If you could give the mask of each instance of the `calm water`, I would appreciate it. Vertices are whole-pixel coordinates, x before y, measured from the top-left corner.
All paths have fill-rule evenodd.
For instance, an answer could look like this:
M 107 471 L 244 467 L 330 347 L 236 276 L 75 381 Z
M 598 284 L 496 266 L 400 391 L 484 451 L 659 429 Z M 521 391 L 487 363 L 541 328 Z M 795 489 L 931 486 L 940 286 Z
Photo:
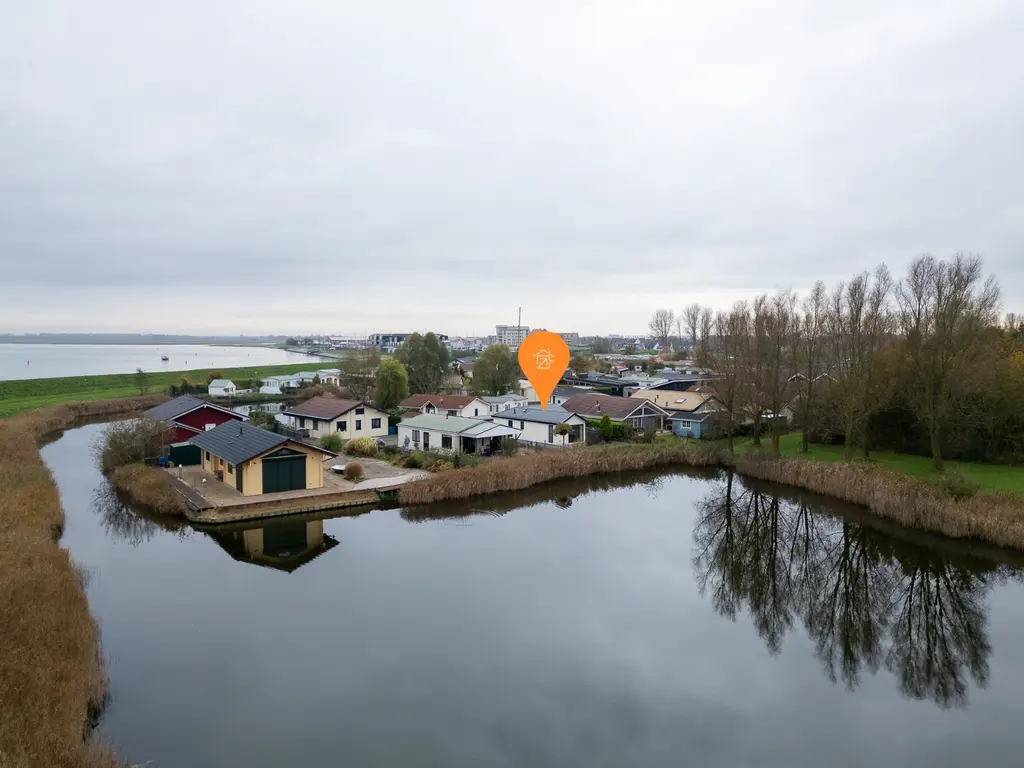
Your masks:
M 68 517 L 64 543 L 91 574 L 88 591 L 109 664 L 112 697 L 99 726 L 127 759 L 161 768 L 319 766 L 581 766 L 1003 766 L 1018 763 L 1024 741 L 1024 596 L 1017 565 L 926 538 L 893 538 L 821 502 L 727 480 L 670 475 L 624 486 L 613 481 L 560 485 L 508 500 L 427 508 L 428 514 L 392 510 L 318 521 L 302 518 L 248 531 L 167 530 L 121 507 L 88 461 L 87 448 L 101 426 L 70 431 L 43 451 L 58 480 Z
M 323 358 L 271 348 L 194 345 L 81 345 L 39 344 L 0 344 L 0 380 L 110 374 L 135 372 L 139 367 L 148 372 L 189 370 L 278 364 L 309 361 L 315 363 Z M 160 361 L 163 355 L 169 356 L 168 362 Z

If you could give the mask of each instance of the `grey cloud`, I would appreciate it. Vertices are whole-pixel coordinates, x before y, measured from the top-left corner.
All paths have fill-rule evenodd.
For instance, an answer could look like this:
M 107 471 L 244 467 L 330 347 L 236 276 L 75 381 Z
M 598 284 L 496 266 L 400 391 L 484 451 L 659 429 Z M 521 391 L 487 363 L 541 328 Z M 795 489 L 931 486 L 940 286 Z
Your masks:
M 287 5 L 265 2 L 183 2 L 165 10 L 119 0 L 101 0 L 80 8 L 44 1 L 19 6 L 0 38 L 0 330 L 155 329 L 169 316 L 186 331 L 369 330 L 403 325 L 482 333 L 525 305 L 524 323 L 592 332 L 641 331 L 653 306 L 680 306 L 694 299 L 723 304 L 746 292 L 838 279 L 886 260 L 897 274 L 919 252 L 979 251 L 1001 280 L 1008 307 L 1021 309 L 1024 157 L 1018 146 L 1024 127 L 1024 8 L 1012 0 L 940 3 L 924 14 L 916 2 L 867 2 L 840 9 L 807 0 L 787 4 L 701 3 L 529 2 L 502 7 L 471 2 Z M 40 311 L 56 287 L 64 298 Z

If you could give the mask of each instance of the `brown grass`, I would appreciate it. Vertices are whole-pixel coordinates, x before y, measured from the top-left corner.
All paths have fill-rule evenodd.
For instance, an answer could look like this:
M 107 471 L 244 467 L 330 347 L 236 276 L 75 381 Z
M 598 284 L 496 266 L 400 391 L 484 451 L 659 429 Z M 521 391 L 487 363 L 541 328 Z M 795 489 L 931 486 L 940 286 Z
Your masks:
M 114 469 L 108 476 L 113 486 L 133 502 L 141 505 L 156 513 L 163 515 L 180 517 L 186 514 L 187 508 L 181 496 L 170 487 L 167 473 L 157 468 L 138 464 L 131 464 Z
M 736 459 L 736 470 L 744 475 L 802 488 L 867 507 L 873 514 L 897 522 L 906 527 L 931 531 L 955 538 L 967 538 L 1024 550 L 1024 499 L 1007 494 L 982 494 L 959 501 L 947 495 L 937 485 L 897 474 L 887 469 L 868 465 L 805 461 L 796 459 L 747 457 Z
M 631 471 L 669 465 L 714 466 L 719 462 L 714 451 L 694 443 L 656 443 L 644 444 L 603 445 L 587 448 L 581 446 L 540 452 L 524 456 L 491 459 L 478 466 L 452 470 L 402 486 L 400 497 L 403 504 L 422 504 L 507 491 L 515 491 L 556 479 Z
M 674 465 L 698 467 L 732 466 L 743 475 L 801 488 L 866 507 L 871 513 L 909 528 L 929 531 L 955 538 L 968 539 L 1024 550 L 1024 499 L 1006 494 L 983 494 L 960 500 L 951 497 L 938 485 L 870 465 L 749 457 L 728 458 L 696 443 L 659 443 L 579 447 L 487 461 L 483 465 L 450 471 L 402 486 L 400 497 L 403 504 L 414 505 L 474 497 L 506 491 L 516 491 L 553 480 Z
M 111 749 L 88 737 L 88 723 L 103 701 L 106 683 L 99 650 L 98 630 L 89 610 L 81 574 L 58 541 L 65 520 L 57 488 L 38 451 L 38 442 L 48 434 L 71 426 L 81 419 L 127 413 L 165 400 L 164 395 L 56 406 L 27 412 L 0 422 L 0 765 L 4 768 L 54 767 L 107 768 L 116 764 Z

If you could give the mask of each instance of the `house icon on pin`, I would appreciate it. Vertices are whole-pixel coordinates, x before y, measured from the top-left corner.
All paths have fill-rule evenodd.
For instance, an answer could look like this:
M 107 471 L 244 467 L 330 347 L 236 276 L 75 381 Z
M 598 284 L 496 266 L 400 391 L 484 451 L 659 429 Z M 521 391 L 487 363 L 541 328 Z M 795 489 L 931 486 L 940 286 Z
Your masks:
M 551 353 L 549 349 L 542 349 L 533 355 L 537 370 L 550 370 L 551 366 L 554 361 L 554 357 Z

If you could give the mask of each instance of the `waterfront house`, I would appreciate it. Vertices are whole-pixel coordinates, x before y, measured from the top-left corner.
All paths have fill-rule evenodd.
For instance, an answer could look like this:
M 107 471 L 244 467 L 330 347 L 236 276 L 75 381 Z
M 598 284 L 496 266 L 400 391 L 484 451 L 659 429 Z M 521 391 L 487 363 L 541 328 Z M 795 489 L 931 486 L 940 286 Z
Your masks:
M 505 437 L 518 437 L 522 430 L 507 426 L 504 421 L 493 421 L 487 418 L 471 418 L 434 413 L 421 413 L 402 420 L 398 426 L 398 443 L 401 448 L 449 451 L 455 453 L 479 453 L 484 454 L 496 452 L 500 446 L 501 439 Z
M 549 405 L 545 411 L 538 404 L 506 410 L 494 415 L 494 421 L 519 431 L 519 438 L 522 443 L 541 446 L 563 446 L 584 441 L 586 434 L 586 420 L 579 415 L 558 406 Z M 555 427 L 561 424 L 569 425 L 570 431 L 567 435 L 555 434 Z
M 289 391 L 297 390 L 302 385 L 302 378 L 301 374 L 285 374 L 263 377 L 259 392 L 263 394 L 281 395 Z
M 493 415 L 514 408 L 525 407 L 529 404 L 528 400 L 525 396 L 517 394 L 508 394 L 497 396 L 481 396 L 479 399 L 485 402 L 489 407 L 489 413 Z
M 208 394 L 212 396 L 227 397 L 233 397 L 237 392 L 237 387 L 232 381 L 225 379 L 213 379 L 208 386 Z
M 576 413 L 590 419 L 601 420 L 606 414 L 611 421 L 626 423 L 638 429 L 662 429 L 664 420 L 670 415 L 665 409 L 646 399 L 596 394 L 580 394 L 572 397 L 565 401 L 562 406 L 565 410 Z
M 325 456 L 333 456 L 331 452 L 243 422 L 226 423 L 191 438 L 190 443 L 202 452 L 201 463 L 203 469 L 245 496 L 254 496 L 283 491 L 323 488 L 323 463 Z
M 631 398 L 639 400 L 645 399 L 655 403 L 675 416 L 677 412 L 692 413 L 699 411 L 706 412 L 722 409 L 722 405 L 712 393 L 704 392 L 642 389 L 632 393 Z
M 169 426 L 164 438 L 164 444 L 170 447 L 170 460 L 179 465 L 195 465 L 200 463 L 198 451 L 187 444 L 193 436 L 227 422 L 239 422 L 247 420 L 244 415 L 212 403 L 187 395 L 183 395 L 154 407 L 145 412 L 146 417 L 164 422 Z
M 345 440 L 358 437 L 385 437 L 388 433 L 388 417 L 386 413 L 363 401 L 347 400 L 329 396 L 317 396 L 299 404 L 287 408 L 281 412 L 290 427 L 301 430 L 306 430 L 310 437 L 317 438 L 335 433 Z
M 486 418 L 490 412 L 490 405 L 482 399 L 469 395 L 425 394 L 416 394 L 405 399 L 399 404 L 399 408 L 406 413 L 417 411 L 424 414 L 438 414 L 471 418 Z
M 568 386 L 556 386 L 551 395 L 548 402 L 553 405 L 562 406 L 570 398 L 579 394 L 604 394 L 602 393 L 596 393 L 591 390 L 585 388 Z

